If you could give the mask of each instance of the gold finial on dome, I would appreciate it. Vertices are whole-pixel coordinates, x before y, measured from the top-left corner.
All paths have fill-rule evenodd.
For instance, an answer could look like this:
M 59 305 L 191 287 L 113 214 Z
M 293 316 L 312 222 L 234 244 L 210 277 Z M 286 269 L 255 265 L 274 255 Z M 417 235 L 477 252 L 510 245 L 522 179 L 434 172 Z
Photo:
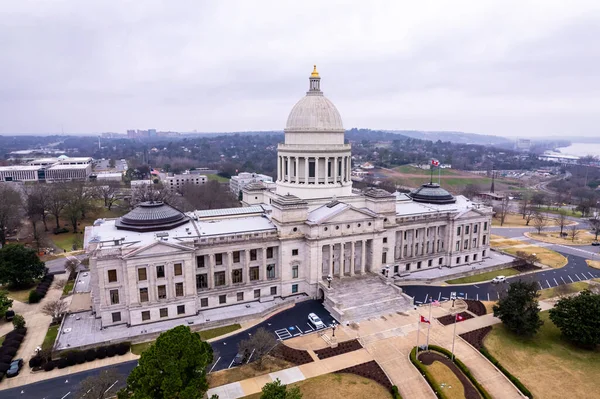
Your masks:
M 319 74 L 316 68 L 316 65 L 314 65 L 314 68 L 312 74 L 311 72 L 311 77 L 319 77 Z

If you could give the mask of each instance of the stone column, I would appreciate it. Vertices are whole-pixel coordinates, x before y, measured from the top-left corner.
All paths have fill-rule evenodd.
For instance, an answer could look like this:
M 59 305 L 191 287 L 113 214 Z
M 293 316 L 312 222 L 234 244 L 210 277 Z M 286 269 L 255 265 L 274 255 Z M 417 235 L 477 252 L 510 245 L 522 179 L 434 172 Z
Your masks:
M 249 269 L 249 250 L 245 248 L 244 253 L 244 261 L 243 280 L 246 284 L 250 282 Z M 260 278 L 260 269 L 259 271 L 259 280 Z
M 354 276 L 355 260 L 355 243 L 353 240 L 351 243 L 351 250 L 350 269 L 350 276 Z
M 366 264 L 366 240 L 362 240 L 361 251 L 361 258 L 360 273 L 361 275 L 365 274 L 366 267 L 365 262 Z
M 329 246 L 329 268 L 328 275 L 334 275 L 334 271 L 333 252 L 334 246 L 335 245 L 331 244 Z
M 345 247 L 344 243 L 341 243 L 340 246 L 340 254 L 339 271 L 338 269 L 339 276 L 340 278 L 344 277 L 345 261 L 346 260 L 345 255 Z
M 315 184 L 316 186 L 319 182 L 319 166 L 318 168 L 319 161 L 319 157 L 315 157 Z
M 277 180 L 280 181 L 281 181 L 281 158 L 279 155 L 277 158 Z
M 209 254 L 208 259 L 208 276 L 207 274 L 208 280 L 208 289 L 214 289 L 215 285 L 214 284 L 214 273 L 215 259 L 215 255 L 213 254 Z
M 309 158 L 307 157 L 304 158 L 305 162 L 305 184 L 308 185 L 309 183 Z
M 287 181 L 291 183 L 292 182 L 291 175 L 292 177 L 291 168 L 291 157 L 289 156 L 285 157 L 287 158 Z
M 333 184 L 336 184 L 337 181 L 338 167 L 337 157 L 333 157 L 333 169 L 332 167 L 333 175 Z
M 300 181 L 299 170 L 299 158 L 297 155 L 295 158 L 295 182 L 297 185 Z
M 227 254 L 226 273 L 226 286 L 231 286 L 232 284 L 232 271 L 233 255 L 232 257 L 233 252 L 228 250 Z
M 259 277 L 260 281 L 264 281 L 267 280 L 267 273 L 266 256 L 266 252 L 263 252 L 263 256 L 264 255 L 261 260 L 261 262 L 262 266 L 259 269 Z M 267 251 L 264 249 L 263 247 L 263 251 Z

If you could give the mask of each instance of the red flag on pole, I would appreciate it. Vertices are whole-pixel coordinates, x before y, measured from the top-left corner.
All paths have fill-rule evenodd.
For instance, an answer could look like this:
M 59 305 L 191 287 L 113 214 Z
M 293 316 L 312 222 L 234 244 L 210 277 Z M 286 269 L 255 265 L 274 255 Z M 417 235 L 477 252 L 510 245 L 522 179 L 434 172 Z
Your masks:
M 439 161 L 435 159 L 432 159 L 431 161 L 431 165 L 435 166 L 439 166 Z
M 456 315 L 456 320 L 457 322 L 465 320 L 464 319 L 464 317 L 459 314 Z
M 430 323 L 430 321 L 428 319 L 421 315 L 420 318 L 420 322 L 425 323 Z

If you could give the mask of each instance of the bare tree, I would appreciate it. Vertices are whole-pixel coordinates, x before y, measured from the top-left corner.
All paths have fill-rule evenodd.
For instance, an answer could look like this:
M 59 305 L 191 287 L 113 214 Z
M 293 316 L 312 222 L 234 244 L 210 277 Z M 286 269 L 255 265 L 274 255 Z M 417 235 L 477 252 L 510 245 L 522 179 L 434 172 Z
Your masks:
M 230 191 L 228 187 L 225 187 L 216 181 L 208 181 L 205 185 L 197 185 L 187 184 L 182 187 L 183 198 L 187 201 L 192 208 L 199 210 L 225 208 L 239 207 L 240 205 L 236 196 Z
M 119 381 L 124 382 L 124 376 L 118 373 L 116 369 L 101 370 L 98 374 L 88 377 L 81 382 L 76 397 L 88 399 L 105 399 L 115 397 Z
M 508 215 L 510 207 L 509 206 L 509 200 L 508 196 L 504 196 L 501 201 L 500 204 L 495 207 L 496 216 L 500 221 L 500 222 L 501 227 L 504 223 L 507 215 Z
M 568 228 L 568 234 L 571 239 L 571 240 L 573 243 L 578 236 L 579 236 L 580 232 L 580 231 L 577 226 L 577 225 L 574 224 Z
M 24 204 L 26 214 L 32 224 L 41 220 L 44 226 L 44 231 L 48 231 L 47 222 L 47 216 L 49 196 L 49 189 L 47 184 L 35 184 L 24 186 L 25 203 Z
M 568 223 L 567 215 L 566 211 L 565 211 L 561 209 L 558 214 L 556 221 L 557 223 L 560 228 L 560 235 L 561 239 L 563 235 L 563 231 L 565 227 Z
M 87 214 L 95 208 L 93 202 L 96 197 L 96 191 L 91 187 L 87 186 L 82 182 L 73 182 L 66 186 L 66 193 L 67 197 L 66 204 L 64 208 L 64 213 L 71 223 L 73 228 L 73 232 L 77 233 L 77 226 L 79 221 L 85 218 Z
M 525 218 L 526 220 L 526 215 L 531 213 L 531 198 L 532 196 L 530 192 L 525 192 L 523 195 L 521 200 L 519 204 L 519 210 L 524 220 Z
M 536 254 L 530 253 L 528 253 L 524 251 L 517 251 L 516 254 L 517 257 L 523 260 L 528 264 L 533 265 L 537 262 L 539 262 L 539 258 Z
M 473 199 L 482 191 L 480 186 L 475 184 L 468 184 L 461 190 L 461 194 L 470 199 Z
M 76 272 L 78 266 L 80 262 L 77 259 L 73 258 L 69 258 L 65 263 L 65 269 L 69 275 L 69 276 Z
M 22 199 L 20 193 L 8 184 L 4 183 L 0 185 L 0 243 L 2 246 L 6 244 L 7 233 L 11 232 L 19 227 L 21 223 L 22 207 Z
M 276 346 L 277 342 L 274 336 L 264 328 L 258 328 L 249 339 L 241 341 L 238 345 L 238 352 L 247 354 L 248 356 L 252 355 L 252 359 L 256 359 L 257 368 L 262 368 L 263 364 L 262 362 L 265 355 Z
M 589 219 L 589 222 L 590 226 L 594 232 L 596 241 L 598 240 L 598 236 L 600 233 L 600 216 L 596 213 L 593 217 Z
M 67 311 L 68 307 L 67 303 L 59 299 L 60 300 L 56 300 L 48 302 L 42 307 L 42 313 L 43 313 L 49 316 L 52 316 L 55 321 L 60 319 Z
M 109 211 L 114 204 L 119 198 L 119 189 L 120 185 L 113 182 L 99 184 L 96 188 L 99 198 L 103 199 L 104 205 Z
M 144 185 L 135 187 L 131 189 L 131 205 L 134 206 L 142 202 L 163 202 L 175 206 L 174 202 L 176 202 L 176 194 L 165 188 L 159 185 Z
M 535 209 L 532 205 L 528 205 L 524 211 L 523 216 L 526 222 L 526 226 L 529 226 L 530 222 L 534 217 L 536 213 Z
M 68 196 L 65 183 L 58 182 L 50 185 L 49 184 L 49 188 L 47 198 L 47 209 L 50 214 L 55 217 L 56 229 L 60 229 L 60 217 L 67 204 Z
M 534 217 L 533 220 L 533 225 L 534 227 L 537 231 L 538 235 L 542 233 L 542 232 L 548 225 L 548 220 L 545 215 L 541 214 L 543 213 L 536 212 Z

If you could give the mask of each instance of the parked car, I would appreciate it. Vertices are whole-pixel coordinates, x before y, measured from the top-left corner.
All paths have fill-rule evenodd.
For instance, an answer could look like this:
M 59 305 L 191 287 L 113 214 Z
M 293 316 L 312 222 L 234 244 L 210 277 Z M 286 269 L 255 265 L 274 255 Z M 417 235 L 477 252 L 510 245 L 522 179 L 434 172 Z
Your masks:
M 315 327 L 315 329 L 319 329 L 327 327 L 325 325 L 319 317 L 314 313 L 310 313 L 308 316 L 308 319 L 309 323 Z
M 600 242 L 598 241 L 594 241 L 590 244 L 593 246 L 600 246 Z
M 9 378 L 17 376 L 19 372 L 23 365 L 23 359 L 19 358 L 21 359 L 16 359 L 12 361 L 9 368 L 6 373 L 6 376 Z
M 248 359 L 247 352 L 238 352 L 234 358 L 233 363 L 234 366 L 238 366 L 243 364 L 247 362 Z
M 491 283 L 493 284 L 497 284 L 502 283 L 506 281 L 506 277 L 504 276 L 496 276 L 496 277 L 492 279 Z
M 14 317 L 15 316 L 15 312 L 12 310 L 7 310 L 5 314 L 5 317 L 7 321 L 11 321 Z

